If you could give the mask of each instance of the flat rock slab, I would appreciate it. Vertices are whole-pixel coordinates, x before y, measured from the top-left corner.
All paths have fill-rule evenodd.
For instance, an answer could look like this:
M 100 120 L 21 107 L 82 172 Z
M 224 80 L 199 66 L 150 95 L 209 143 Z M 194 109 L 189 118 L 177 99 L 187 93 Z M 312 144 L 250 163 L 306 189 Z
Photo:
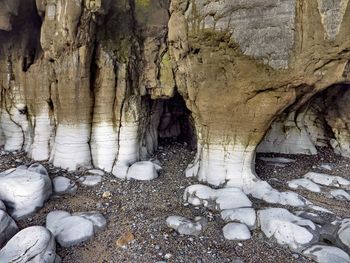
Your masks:
M 54 238 L 52 234 L 49 230 L 44 227 L 40 226 L 33 226 L 24 229 L 17 233 L 0 251 L 0 262 L 16 262 L 21 263 L 30 262 L 37 263 L 41 262 L 50 263 L 58 262 L 57 259 L 59 258 L 56 254 L 56 244 Z
M 88 240 L 94 236 L 94 234 L 103 229 L 106 225 L 106 220 L 100 213 L 96 212 L 87 212 L 77 213 L 72 215 L 65 211 L 58 210 L 48 213 L 46 220 L 46 227 L 52 232 L 55 237 L 57 242 L 63 247 L 68 247 L 76 245 Z
M 309 172 L 303 176 L 305 177 L 303 178 L 309 179 L 318 184 L 326 186 L 339 187 L 343 188 L 347 190 L 350 190 L 350 181 L 346 179 L 339 176 L 334 176 L 321 173 Z
M 319 214 L 305 211 L 296 211 L 295 214 L 296 216 L 301 217 L 305 219 L 307 219 L 317 224 L 322 225 L 326 224 L 326 223 L 325 219 L 321 216 Z
M 350 194 L 344 190 L 340 189 L 336 189 L 338 190 L 332 190 L 329 192 L 329 196 L 332 198 L 342 201 L 350 201 Z
M 284 192 L 280 192 L 272 187 L 268 183 L 264 181 L 259 180 L 254 182 L 249 182 L 244 188 L 245 193 L 251 195 L 255 198 L 263 200 L 268 203 L 272 204 L 276 204 L 287 205 L 295 207 L 303 207 L 311 205 L 309 201 L 300 195 L 294 192 L 288 191 Z
M 206 227 L 208 222 L 206 221 L 208 220 L 203 217 L 197 217 L 192 220 L 189 219 L 181 216 L 169 216 L 166 220 L 167 226 L 175 230 L 180 234 L 185 235 L 192 235 L 196 236 L 200 234 L 205 228 Z
M 288 210 L 281 208 L 267 208 L 269 209 L 259 210 L 258 213 L 258 219 L 260 223 L 261 229 L 265 235 L 269 238 L 274 237 L 280 245 L 287 245 L 293 250 L 298 250 L 318 240 L 318 236 L 316 234 L 316 228 L 315 224 L 311 221 L 291 214 Z
M 126 178 L 130 180 L 131 179 L 143 181 L 147 181 L 152 180 L 158 177 L 157 166 L 153 163 L 149 161 L 143 161 L 141 162 L 137 162 L 130 166 L 130 167 L 127 172 Z
M 4 172 L 0 173 L 0 200 L 4 201 L 12 216 L 16 219 L 27 216 L 32 213 L 38 208 L 42 207 L 45 201 L 49 198 L 52 193 L 52 184 L 45 168 L 39 164 L 33 164 L 28 168 L 24 166 L 21 166 L 15 169 L 11 169 Z
M 59 195 L 69 194 L 73 194 L 77 191 L 77 187 L 75 183 L 69 179 L 65 177 L 61 176 L 57 176 L 52 180 L 53 186 L 53 190 L 54 194 Z
M 235 208 L 237 209 L 222 210 L 221 215 L 222 219 L 226 222 L 237 222 L 242 223 L 248 226 L 250 230 L 251 229 L 254 229 L 256 225 L 256 213 L 254 209 L 252 208 Z
M 234 240 L 239 241 L 248 240 L 251 238 L 251 234 L 248 228 L 245 224 L 237 223 L 227 223 L 223 228 L 223 234 L 225 239 L 230 240 Z
M 289 188 L 296 190 L 297 189 L 302 188 L 312 192 L 319 193 L 321 192 L 321 186 L 308 179 L 304 178 L 299 178 L 301 179 L 296 179 L 292 180 L 287 183 Z
M 233 188 L 213 189 L 207 186 L 198 184 L 199 185 L 192 185 L 186 188 L 184 195 L 184 200 L 193 205 L 198 206 L 202 205 L 211 209 L 219 210 L 223 210 L 239 208 L 244 207 L 251 207 L 252 204 L 248 197 L 238 188 Z
M 337 247 L 322 245 L 314 245 L 303 251 L 304 255 L 314 260 L 319 263 L 348 263 L 350 262 L 350 258 L 348 254 L 339 248 Z
M 0 248 L 5 245 L 6 242 L 16 234 L 19 230 L 16 223 L 15 222 L 5 211 L 1 210 L 0 211 Z
M 86 176 L 80 177 L 78 181 L 83 185 L 92 187 L 97 185 L 101 183 L 102 181 L 102 177 L 99 175 L 88 175 Z

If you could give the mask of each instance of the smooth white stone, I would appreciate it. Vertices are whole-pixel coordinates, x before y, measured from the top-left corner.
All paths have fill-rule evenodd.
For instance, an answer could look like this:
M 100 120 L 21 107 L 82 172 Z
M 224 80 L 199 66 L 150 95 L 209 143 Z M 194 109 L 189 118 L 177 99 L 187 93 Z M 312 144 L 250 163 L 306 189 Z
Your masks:
M 332 170 L 332 166 L 329 164 L 321 164 L 320 167 L 322 169 L 330 171 Z
M 251 234 L 248 228 L 245 224 L 237 223 L 227 223 L 223 228 L 223 234 L 225 238 L 225 239 L 230 240 L 237 240 L 235 241 L 242 240 L 248 240 L 251 238 Z
M 319 193 L 321 192 L 321 187 L 317 184 L 308 179 L 302 178 L 298 179 L 296 179 L 292 180 L 287 183 L 289 188 L 294 189 L 303 188 L 312 192 Z
M 93 223 L 94 228 L 94 232 L 96 233 L 103 230 L 107 225 L 107 222 L 103 215 L 98 212 L 92 211 L 90 212 L 83 212 L 73 213 L 73 216 L 79 216 L 89 220 Z
M 17 233 L 0 251 L 0 262 L 13 262 L 24 263 L 28 262 L 39 263 L 45 262 L 46 263 L 54 263 L 58 258 L 56 254 L 56 246 L 54 238 L 52 234 L 49 230 L 44 227 L 40 226 L 33 226 L 24 229 Z
M 141 162 L 137 162 L 132 165 L 128 170 L 127 175 L 127 179 L 142 180 L 140 181 L 152 180 L 158 177 L 157 169 L 153 163 L 148 161 L 143 161 Z
M 313 172 L 309 172 L 303 176 L 308 179 L 309 179 L 318 184 L 326 186 L 342 187 L 346 189 L 349 189 L 350 187 L 350 181 L 344 178 L 337 176 L 333 176 L 326 174 L 319 173 Z
M 75 183 L 69 179 L 65 177 L 61 176 L 58 176 L 54 178 L 52 182 L 53 184 L 53 189 L 54 193 L 58 195 L 69 194 L 75 193 L 77 191 L 77 187 Z
M 184 198 L 185 201 L 195 206 L 203 205 L 204 206 L 212 209 L 221 210 L 232 209 L 244 207 L 251 207 L 252 204 L 248 197 L 238 188 L 233 188 L 213 189 L 207 186 L 203 185 L 191 185 L 185 189 Z
M 94 234 L 106 227 L 106 221 L 100 213 L 96 212 L 82 212 L 76 213 L 72 215 L 66 211 L 56 210 L 58 211 L 53 211 L 48 214 L 46 220 L 46 227 L 52 232 L 56 239 L 59 244 L 64 247 L 68 247 L 76 245 L 81 243 L 92 238 Z
M 254 209 L 252 208 L 238 208 L 234 209 L 224 210 L 221 213 L 221 218 L 226 222 L 237 222 L 242 223 L 246 225 L 251 229 L 254 229 L 256 225 L 256 213 Z
M 78 179 L 80 180 L 78 180 L 82 185 L 87 186 L 95 186 L 101 183 L 102 181 L 102 177 L 99 175 L 86 175 L 88 176 L 84 176 Z
M 329 196 L 338 200 L 345 201 L 350 201 L 350 194 L 345 191 L 341 189 L 336 189 L 338 190 L 332 190 L 328 193 L 331 195 Z
M 314 245 L 309 248 L 303 251 L 303 254 L 308 257 L 309 257 L 319 263 L 349 263 L 350 259 L 349 255 L 339 248 L 337 247 L 321 245 Z
M 167 226 L 175 230 L 180 234 L 185 235 L 199 235 L 205 228 L 207 224 L 207 220 L 205 218 L 201 217 L 196 217 L 193 221 L 184 217 L 180 216 L 169 216 L 166 220 Z
M 307 245 L 315 240 L 315 235 L 311 232 L 316 230 L 316 226 L 312 221 L 301 218 L 291 214 L 288 210 L 280 208 L 267 208 L 269 209 L 259 210 L 258 213 L 258 219 L 260 223 L 261 229 L 265 235 L 269 238 L 273 237 L 276 238 L 277 242 L 282 245 L 288 245 L 292 250 L 296 250 Z
M 286 191 L 288 192 L 280 192 L 270 186 L 267 182 L 259 180 L 254 180 L 256 181 L 247 182 L 244 187 L 244 192 L 251 195 L 255 198 L 263 200 L 268 203 L 275 204 L 288 205 L 296 207 L 303 207 L 312 204 L 308 200 L 294 192 Z
M 16 219 L 31 214 L 38 208 L 43 206 L 44 202 L 49 198 L 52 193 L 52 187 L 50 179 L 45 168 L 39 164 L 33 164 L 27 170 L 23 166 L 16 169 L 0 173 L 0 198 L 7 206 L 14 211 L 10 214 Z

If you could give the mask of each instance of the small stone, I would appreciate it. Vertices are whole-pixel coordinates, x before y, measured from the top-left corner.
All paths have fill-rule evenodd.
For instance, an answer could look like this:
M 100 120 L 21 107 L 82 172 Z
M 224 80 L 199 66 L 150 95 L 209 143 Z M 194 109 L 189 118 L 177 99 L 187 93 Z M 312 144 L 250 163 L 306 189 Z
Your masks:
M 116 244 L 118 247 L 122 247 L 127 245 L 129 243 L 135 239 L 135 238 L 132 232 L 130 231 L 126 231 L 126 232 L 122 234 L 116 242 Z
M 112 196 L 111 192 L 109 191 L 105 191 L 104 193 L 103 191 L 102 198 L 111 198 Z
M 172 254 L 170 253 L 166 253 L 168 254 L 165 254 L 164 258 L 167 260 L 171 258 L 172 256 Z
M 92 187 L 97 185 L 101 183 L 102 179 L 103 178 L 99 175 L 87 175 L 89 176 L 84 176 L 78 179 L 80 180 L 78 180 L 82 185 L 87 186 L 88 186 Z

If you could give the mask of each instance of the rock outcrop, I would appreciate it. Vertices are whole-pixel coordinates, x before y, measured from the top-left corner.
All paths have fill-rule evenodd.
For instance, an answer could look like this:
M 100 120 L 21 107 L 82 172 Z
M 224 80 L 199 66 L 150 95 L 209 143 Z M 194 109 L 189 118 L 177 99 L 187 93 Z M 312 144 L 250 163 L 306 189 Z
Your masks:
M 0 5 L 0 142 L 8 151 L 25 150 L 34 160 L 50 160 L 54 165 L 73 170 L 82 167 L 96 167 L 124 178 L 132 163 L 146 160 L 157 147 L 159 138 L 177 137 L 188 129 L 193 131 L 185 134 L 197 139 L 197 156 L 187 170 L 187 176 L 197 176 L 199 180 L 217 186 L 248 187 L 256 178 L 254 167 L 255 151 L 273 121 L 277 119 L 260 149 L 270 151 L 314 154 L 317 146 L 330 142 L 338 153 L 347 156 L 350 148 L 347 124 L 347 87 L 350 76 L 350 6 L 348 1 L 309 0 L 253 1 L 149 0 L 94 1 L 42 0 L 5 0 Z M 317 115 L 319 108 L 307 107 L 310 98 L 336 83 L 340 88 L 336 105 L 330 105 L 331 95 L 326 96 L 325 107 L 327 115 L 324 120 L 334 133 L 334 140 L 329 140 L 324 121 L 319 123 Z M 183 104 L 165 103 L 169 98 L 183 100 Z M 184 127 L 176 121 L 176 117 L 184 117 Z

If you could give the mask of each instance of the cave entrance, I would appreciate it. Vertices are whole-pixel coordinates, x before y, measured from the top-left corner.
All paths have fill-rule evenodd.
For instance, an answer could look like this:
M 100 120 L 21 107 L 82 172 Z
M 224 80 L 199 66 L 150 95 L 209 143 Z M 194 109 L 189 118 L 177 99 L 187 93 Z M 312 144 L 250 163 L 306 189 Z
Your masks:
M 293 105 L 288 108 L 274 120 L 262 141 L 257 148 L 257 152 L 264 153 L 297 154 L 314 155 L 318 154 L 320 148 L 330 148 L 337 154 L 350 157 L 350 128 L 350 99 L 350 84 L 342 83 L 344 84 L 336 84 L 331 86 L 317 94 L 305 102 L 303 102 L 302 98 Z M 349 138 L 349 142 L 344 142 L 343 137 Z
M 159 103 L 159 122 L 157 130 L 158 132 L 158 144 L 161 146 L 172 144 L 176 142 L 183 144 L 188 145 L 189 148 L 195 150 L 197 142 L 196 137 L 195 127 L 193 119 L 191 115 L 191 111 L 186 107 L 186 104 L 183 98 L 180 94 L 176 92 L 176 93 L 172 98 L 168 99 L 160 99 L 156 101 Z

